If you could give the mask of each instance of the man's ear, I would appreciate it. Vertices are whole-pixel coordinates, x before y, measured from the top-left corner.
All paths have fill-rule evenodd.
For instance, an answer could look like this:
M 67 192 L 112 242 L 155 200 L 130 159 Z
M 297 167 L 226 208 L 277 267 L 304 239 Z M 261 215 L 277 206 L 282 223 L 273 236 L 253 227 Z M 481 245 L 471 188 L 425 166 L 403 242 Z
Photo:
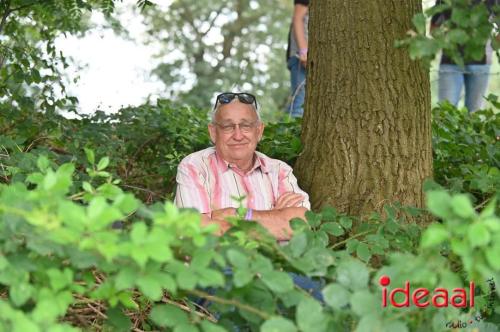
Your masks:
M 208 124 L 208 129 L 211 141 L 215 146 L 216 140 L 216 126 L 211 123 Z
M 265 127 L 264 123 L 261 122 L 259 128 L 259 132 L 258 141 L 260 142 L 263 136 L 263 132 Z

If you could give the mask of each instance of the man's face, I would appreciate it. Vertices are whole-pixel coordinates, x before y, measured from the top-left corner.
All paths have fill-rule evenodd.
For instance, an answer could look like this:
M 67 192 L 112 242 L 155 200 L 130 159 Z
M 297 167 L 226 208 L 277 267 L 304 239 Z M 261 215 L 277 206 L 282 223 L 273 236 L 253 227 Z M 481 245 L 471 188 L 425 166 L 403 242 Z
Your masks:
M 257 145 L 262 136 L 264 125 L 258 121 L 257 115 L 252 105 L 241 103 L 236 97 L 232 102 L 220 106 L 216 114 L 215 119 L 216 124 L 209 124 L 209 130 L 210 136 L 215 145 L 217 151 L 226 162 L 241 164 L 239 163 L 251 161 Z M 235 124 L 239 124 L 234 128 L 230 127 Z

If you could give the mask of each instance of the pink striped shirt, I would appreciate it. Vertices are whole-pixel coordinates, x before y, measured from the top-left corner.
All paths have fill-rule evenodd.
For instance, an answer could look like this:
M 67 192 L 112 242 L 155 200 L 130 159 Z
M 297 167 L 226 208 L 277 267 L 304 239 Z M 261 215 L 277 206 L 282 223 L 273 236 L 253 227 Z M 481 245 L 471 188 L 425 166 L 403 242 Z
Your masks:
M 290 166 L 279 160 L 270 158 L 260 152 L 256 152 L 255 163 L 251 170 L 245 174 L 235 166 L 228 163 L 218 156 L 214 147 L 211 147 L 186 156 L 179 165 L 176 178 L 177 188 L 175 202 L 178 207 L 195 208 L 201 213 L 209 213 L 213 210 L 230 207 L 239 208 L 238 198 L 244 197 L 241 204 L 245 207 L 260 210 L 271 210 L 274 206 L 277 199 L 286 192 L 293 192 L 302 194 L 305 198 L 301 206 L 310 209 L 309 195 L 300 189 Z

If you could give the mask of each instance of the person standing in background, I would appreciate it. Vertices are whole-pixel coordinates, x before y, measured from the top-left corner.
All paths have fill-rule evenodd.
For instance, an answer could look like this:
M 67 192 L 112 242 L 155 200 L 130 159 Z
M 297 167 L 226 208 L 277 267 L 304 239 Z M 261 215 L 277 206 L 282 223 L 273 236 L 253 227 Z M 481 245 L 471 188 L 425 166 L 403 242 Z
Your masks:
M 303 113 L 303 107 L 305 96 L 306 70 L 308 47 L 308 12 L 309 0 L 294 0 L 294 10 L 288 38 L 287 61 L 287 66 L 290 71 L 291 77 L 291 101 L 287 109 L 287 113 L 294 117 L 302 117 Z
M 438 85 L 438 97 L 440 102 L 447 100 L 456 107 L 461 97 L 462 86 L 465 92 L 465 99 L 464 103 L 469 112 L 475 112 L 482 107 L 484 96 L 488 87 L 492 54 L 491 39 L 486 43 L 485 54 L 482 59 L 475 61 L 466 61 L 464 67 L 457 65 L 450 56 L 443 52 L 440 63 Z M 450 9 L 433 16 L 431 20 L 431 31 L 447 21 L 451 19 L 452 13 Z M 493 14 L 493 6 L 500 4 L 500 0 L 472 0 L 470 5 L 474 6 L 484 2 L 491 16 Z M 436 0 L 436 6 L 444 3 L 443 0 Z

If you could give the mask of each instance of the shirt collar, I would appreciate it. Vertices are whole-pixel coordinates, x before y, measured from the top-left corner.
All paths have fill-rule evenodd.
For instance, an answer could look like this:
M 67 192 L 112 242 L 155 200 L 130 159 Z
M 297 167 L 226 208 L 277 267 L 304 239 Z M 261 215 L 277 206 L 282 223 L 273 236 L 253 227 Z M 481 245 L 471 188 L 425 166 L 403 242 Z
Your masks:
M 247 174 L 249 174 L 256 170 L 260 168 L 262 172 L 266 173 L 270 172 L 269 171 L 267 167 L 266 162 L 263 157 L 259 156 L 259 154 L 255 153 L 254 154 L 254 164 Z M 238 170 L 236 166 L 231 164 L 222 158 L 215 152 L 218 167 L 221 172 L 225 172 L 232 168 L 236 170 L 234 171 Z

